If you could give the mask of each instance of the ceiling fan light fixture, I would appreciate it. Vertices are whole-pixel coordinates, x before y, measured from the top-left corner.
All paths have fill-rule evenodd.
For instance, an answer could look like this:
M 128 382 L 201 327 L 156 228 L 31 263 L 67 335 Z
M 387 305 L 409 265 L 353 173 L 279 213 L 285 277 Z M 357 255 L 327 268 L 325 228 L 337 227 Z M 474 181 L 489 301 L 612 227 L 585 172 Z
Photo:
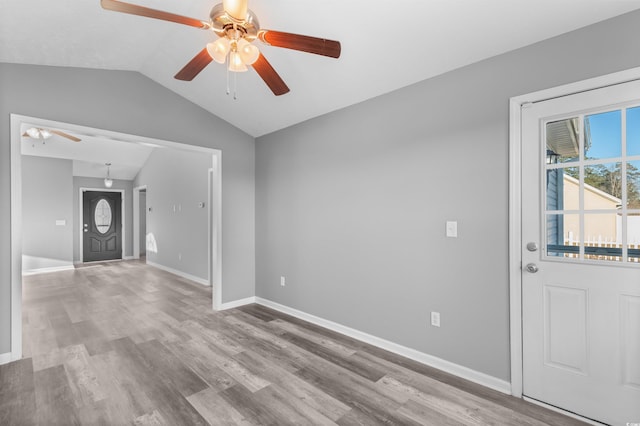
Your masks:
M 211 43 L 207 43 L 207 51 L 215 62 L 223 64 L 230 49 L 230 41 L 226 37 L 222 37 L 217 40 Z
M 243 38 L 238 41 L 237 45 L 237 49 L 239 54 L 242 61 L 245 65 L 251 65 L 256 62 L 260 54 L 260 52 L 258 48 Z
M 247 4 L 247 0 L 223 0 L 223 5 L 224 9 L 228 16 L 235 20 L 239 21 L 243 21 L 246 19 L 248 8 Z
M 233 72 L 244 72 L 248 70 L 240 55 L 237 51 L 232 51 L 229 56 L 229 70 Z
M 34 127 L 30 127 L 32 128 L 27 129 L 25 133 L 30 137 L 34 139 L 44 139 L 42 140 L 49 139 L 53 135 L 50 131 L 43 129 Z
M 161 20 L 212 31 L 222 40 L 208 44 L 173 77 L 182 81 L 191 81 L 212 61 L 225 64 L 228 56 L 227 71 L 227 94 L 229 94 L 229 72 L 245 72 L 249 64 L 277 97 L 290 91 L 280 76 L 257 48 L 251 45 L 254 40 L 258 39 L 267 45 L 339 59 L 341 52 L 341 45 L 339 41 L 278 31 L 261 29 L 257 17 L 248 7 L 248 0 L 222 0 L 210 10 L 208 20 L 204 21 L 129 3 L 122 0 L 100 0 L 103 9 Z

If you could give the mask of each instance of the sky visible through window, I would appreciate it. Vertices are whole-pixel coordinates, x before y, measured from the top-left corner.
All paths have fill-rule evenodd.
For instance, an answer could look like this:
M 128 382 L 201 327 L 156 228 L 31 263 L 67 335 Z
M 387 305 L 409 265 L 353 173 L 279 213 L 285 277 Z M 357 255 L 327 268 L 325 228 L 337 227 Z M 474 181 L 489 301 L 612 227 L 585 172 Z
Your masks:
M 622 135 L 621 110 L 607 112 L 586 116 L 590 129 L 591 141 L 591 145 L 585 155 L 588 159 L 600 159 L 620 157 L 622 148 L 621 143 Z M 636 107 L 627 109 L 627 155 L 640 155 L 640 107 Z

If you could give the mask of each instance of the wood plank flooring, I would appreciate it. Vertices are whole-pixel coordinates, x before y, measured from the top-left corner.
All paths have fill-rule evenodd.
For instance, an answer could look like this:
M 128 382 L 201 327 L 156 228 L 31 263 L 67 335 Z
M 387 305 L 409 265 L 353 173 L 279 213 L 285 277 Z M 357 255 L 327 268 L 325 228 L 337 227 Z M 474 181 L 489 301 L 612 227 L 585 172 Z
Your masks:
M 134 260 L 101 264 L 69 271 L 24 277 L 23 304 L 24 359 L 0 367 L 0 425 L 430 425 L 575 425 L 583 423 L 494 391 L 320 327 L 258 305 L 251 305 L 215 314 L 211 309 L 211 290 Z

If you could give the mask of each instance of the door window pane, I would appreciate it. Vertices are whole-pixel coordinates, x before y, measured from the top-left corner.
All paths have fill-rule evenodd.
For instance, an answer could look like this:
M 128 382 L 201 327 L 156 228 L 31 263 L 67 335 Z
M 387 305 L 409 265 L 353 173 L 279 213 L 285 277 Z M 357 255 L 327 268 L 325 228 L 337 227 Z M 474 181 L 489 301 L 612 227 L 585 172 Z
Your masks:
M 640 107 L 635 107 L 627 110 L 626 122 L 627 132 L 627 155 L 631 156 L 634 155 L 640 155 Z
M 547 246 L 546 255 L 550 257 L 575 258 L 582 261 L 640 262 L 640 106 L 601 113 L 580 114 L 576 117 L 545 123 L 546 157 L 543 161 L 545 184 L 545 235 Z M 626 117 L 626 128 L 622 129 L 623 117 Z
M 579 258 L 580 235 L 579 218 L 579 214 L 547 214 L 546 219 L 547 239 L 546 243 L 547 247 L 547 255 L 555 257 L 575 258 Z
M 621 110 L 607 112 L 586 116 L 584 121 L 585 135 L 584 148 L 585 150 L 584 159 L 599 159 L 621 157 Z
M 579 209 L 579 169 L 576 167 L 547 169 L 547 189 L 546 194 L 547 210 L 575 210 Z
M 617 209 L 621 203 L 622 191 L 622 184 L 621 163 L 610 163 L 598 164 L 584 167 L 584 210 L 605 209 Z
M 547 151 L 546 163 L 549 164 L 572 162 L 578 161 L 579 157 L 579 118 L 576 117 L 567 119 L 546 123 L 546 141 Z
M 629 161 L 626 167 L 627 189 L 627 205 L 629 209 L 640 209 L 640 161 Z
M 95 224 L 98 231 L 102 234 L 104 234 L 110 229 L 112 220 L 112 215 L 111 208 L 107 200 L 101 198 L 96 205 L 94 216 Z
M 628 261 L 636 263 L 640 263 L 640 211 L 636 211 L 634 212 L 629 212 L 627 218 L 627 239 L 628 257 Z
M 622 261 L 621 226 L 621 215 L 615 212 L 614 213 L 598 214 L 584 214 L 584 231 L 585 259 L 613 261 Z

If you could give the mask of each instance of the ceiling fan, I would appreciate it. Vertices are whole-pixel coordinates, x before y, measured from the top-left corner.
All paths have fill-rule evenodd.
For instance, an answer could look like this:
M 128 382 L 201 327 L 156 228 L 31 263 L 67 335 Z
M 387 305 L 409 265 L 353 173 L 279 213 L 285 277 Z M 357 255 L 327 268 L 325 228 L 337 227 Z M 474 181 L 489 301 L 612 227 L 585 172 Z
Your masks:
M 200 20 L 115 0 L 101 0 L 101 4 L 104 9 L 177 23 L 215 32 L 220 37 L 215 41 L 210 43 L 174 76 L 177 80 L 192 81 L 212 60 L 223 64 L 227 62 L 228 71 L 242 72 L 247 70 L 247 65 L 252 66 L 276 96 L 283 95 L 290 90 L 276 71 L 252 42 L 258 39 L 268 45 L 296 50 L 334 58 L 339 58 L 341 51 L 340 42 L 326 39 L 269 30 L 261 29 L 254 13 L 247 8 L 247 0 L 225 0 L 211 9 L 209 20 Z
M 26 130 L 22 135 L 24 137 L 28 137 L 34 139 L 45 140 L 51 138 L 54 134 L 68 139 L 74 142 L 79 142 L 82 140 L 65 132 L 53 129 L 47 129 L 35 127 L 31 127 Z

